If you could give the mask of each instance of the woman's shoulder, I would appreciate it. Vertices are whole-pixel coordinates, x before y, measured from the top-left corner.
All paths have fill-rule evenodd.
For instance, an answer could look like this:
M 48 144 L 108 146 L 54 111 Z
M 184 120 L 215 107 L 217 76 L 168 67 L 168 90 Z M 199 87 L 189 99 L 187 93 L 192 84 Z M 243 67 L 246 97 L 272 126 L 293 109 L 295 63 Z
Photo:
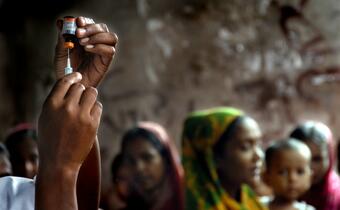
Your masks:
M 34 210 L 35 185 L 34 180 L 20 177 L 7 176 L 0 178 L 0 210 L 27 210 Z

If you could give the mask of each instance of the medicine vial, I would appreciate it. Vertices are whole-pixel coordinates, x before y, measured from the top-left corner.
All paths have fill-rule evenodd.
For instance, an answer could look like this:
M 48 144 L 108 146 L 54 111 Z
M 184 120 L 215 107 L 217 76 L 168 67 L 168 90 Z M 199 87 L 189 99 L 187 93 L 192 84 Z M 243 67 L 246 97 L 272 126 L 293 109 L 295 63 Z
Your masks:
M 77 40 L 76 35 L 76 27 L 77 29 L 76 22 L 76 18 L 72 16 L 65 16 L 64 18 L 62 32 L 62 36 L 64 37 L 65 41 L 64 47 L 68 49 L 70 49 L 74 48 L 74 44 Z
M 77 40 L 76 35 L 76 18 L 72 16 L 65 16 L 64 18 L 62 32 L 62 36 L 64 37 L 65 43 L 64 41 L 64 46 L 67 50 L 67 62 L 66 66 L 64 70 L 65 71 L 65 75 L 69 74 L 73 72 L 73 69 L 71 65 L 70 53 L 70 49 L 72 49 L 74 48 L 74 44 Z

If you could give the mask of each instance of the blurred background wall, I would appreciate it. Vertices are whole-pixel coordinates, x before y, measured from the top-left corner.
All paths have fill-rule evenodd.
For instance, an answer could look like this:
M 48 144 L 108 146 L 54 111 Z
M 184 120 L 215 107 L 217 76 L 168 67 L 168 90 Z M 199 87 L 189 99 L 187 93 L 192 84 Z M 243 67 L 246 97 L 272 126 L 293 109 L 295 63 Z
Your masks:
M 8 128 L 17 122 L 26 121 L 36 122 L 43 101 L 55 80 L 53 73 L 53 52 L 57 33 L 55 25 L 56 18 L 66 15 L 80 15 L 92 17 L 96 22 L 105 22 L 120 38 L 116 57 L 110 71 L 100 87 L 100 99 L 105 107 L 99 132 L 103 161 L 104 184 L 109 180 L 108 171 L 109 162 L 119 149 L 120 138 L 125 130 L 140 120 L 151 120 L 163 124 L 180 147 L 181 127 L 187 113 L 194 110 L 216 106 L 235 106 L 243 109 L 258 120 L 265 134 L 265 142 L 285 136 L 296 123 L 308 119 L 319 120 L 329 125 L 333 130 L 337 139 L 340 135 L 340 97 L 338 93 L 340 86 L 340 61 L 339 57 L 340 33 L 340 2 L 336 0 L 152 0 L 74 0 L 70 1 L 62 0 L 33 0 L 27 1 L 1 0 L 0 5 L 0 92 L 1 96 L 0 111 L 0 136 L 4 136 Z

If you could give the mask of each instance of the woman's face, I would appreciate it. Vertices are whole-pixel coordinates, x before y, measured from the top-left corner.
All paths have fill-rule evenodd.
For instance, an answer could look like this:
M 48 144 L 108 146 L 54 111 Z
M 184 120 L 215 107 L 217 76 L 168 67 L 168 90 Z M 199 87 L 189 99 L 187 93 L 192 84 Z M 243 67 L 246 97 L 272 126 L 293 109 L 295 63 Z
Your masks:
M 321 142 L 318 144 L 311 140 L 306 140 L 308 141 L 304 141 L 307 145 L 311 151 L 312 155 L 312 164 L 313 176 L 312 183 L 313 185 L 321 182 L 324 177 L 325 176 L 327 171 L 330 166 L 328 149 L 327 146 L 326 142 Z
M 130 141 L 126 146 L 123 152 L 126 159 L 128 165 L 132 173 L 132 179 L 133 183 L 139 191 L 144 192 L 148 192 L 152 191 L 157 188 L 161 184 L 164 179 L 165 173 L 165 162 L 162 157 L 159 151 L 146 139 L 142 137 L 138 137 L 135 139 Z
M 235 130 L 234 136 L 228 140 L 224 145 L 224 151 L 221 158 L 217 162 L 217 168 L 224 174 L 220 178 L 226 181 L 235 185 L 240 185 L 244 183 L 251 185 L 256 184 L 254 183 L 260 179 L 263 153 L 260 147 L 261 140 L 262 138 L 262 134 L 258 125 L 253 119 L 249 118 L 245 118 L 237 127 Z

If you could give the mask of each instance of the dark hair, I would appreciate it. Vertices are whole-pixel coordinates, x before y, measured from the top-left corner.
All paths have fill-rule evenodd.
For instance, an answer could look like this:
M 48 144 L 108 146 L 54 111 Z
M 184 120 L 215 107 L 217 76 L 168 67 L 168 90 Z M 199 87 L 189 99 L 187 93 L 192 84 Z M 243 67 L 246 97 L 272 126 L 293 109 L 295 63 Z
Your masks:
M 311 140 L 319 144 L 322 142 L 324 142 L 328 139 L 327 138 L 325 135 L 315 123 L 311 122 L 308 122 L 298 126 L 294 129 L 290 135 L 290 137 L 306 142 L 307 140 Z
M 221 136 L 213 148 L 213 152 L 215 156 L 220 156 L 223 154 L 224 148 L 225 143 L 235 135 L 236 128 L 248 117 L 244 116 L 238 116 L 240 117 L 236 117 L 226 129 Z
M 5 144 L 10 154 L 14 152 L 15 148 L 15 146 L 23 141 L 24 139 L 29 138 L 34 139 L 32 140 L 37 140 L 37 133 L 35 129 L 24 129 L 26 130 L 21 130 L 17 132 L 12 133 L 6 137 L 5 142 Z
M 136 127 L 131 129 L 126 132 L 122 139 L 122 151 L 124 151 L 128 144 L 133 141 L 139 137 L 145 139 L 153 145 L 161 155 L 163 157 L 168 161 L 170 161 L 170 155 L 163 144 L 161 142 L 156 136 L 155 134 L 148 130 L 143 128 Z
M 296 139 L 292 138 L 287 138 L 289 139 L 280 140 L 276 141 L 273 143 L 266 149 L 265 154 L 265 160 L 266 166 L 268 169 L 271 165 L 273 161 L 275 156 L 279 151 L 286 150 L 296 150 L 294 151 L 306 150 L 302 153 L 309 153 L 305 151 L 310 151 L 307 145 L 300 141 Z

